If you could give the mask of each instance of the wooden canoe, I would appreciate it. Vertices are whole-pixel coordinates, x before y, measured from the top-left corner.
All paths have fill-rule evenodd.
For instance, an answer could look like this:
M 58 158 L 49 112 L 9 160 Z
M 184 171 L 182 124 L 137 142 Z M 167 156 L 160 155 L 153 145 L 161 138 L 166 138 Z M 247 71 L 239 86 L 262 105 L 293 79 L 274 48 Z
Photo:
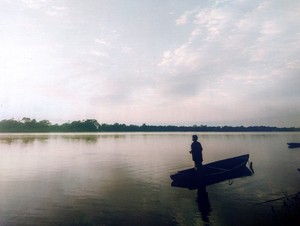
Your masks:
M 231 158 L 221 160 L 203 165 L 201 171 L 200 176 L 197 176 L 196 169 L 192 168 L 180 171 L 170 176 L 173 181 L 171 186 L 180 187 L 185 187 L 191 189 L 195 188 L 199 182 L 203 185 L 209 185 L 236 178 L 241 177 L 248 176 L 252 175 L 253 171 L 250 171 L 246 165 L 249 159 L 249 154 L 238 156 Z

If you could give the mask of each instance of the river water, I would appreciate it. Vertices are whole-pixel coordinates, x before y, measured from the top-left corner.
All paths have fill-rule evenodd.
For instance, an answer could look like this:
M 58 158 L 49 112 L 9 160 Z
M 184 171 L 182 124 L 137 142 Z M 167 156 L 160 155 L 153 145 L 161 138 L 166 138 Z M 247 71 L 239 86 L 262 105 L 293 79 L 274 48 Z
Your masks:
M 0 225 L 141 225 L 257 225 L 272 218 L 274 208 L 280 208 L 282 201 L 277 201 L 256 205 L 258 203 L 297 193 L 300 189 L 300 172 L 296 169 L 300 168 L 300 149 L 288 149 L 286 142 L 300 142 L 300 133 L 198 133 L 203 149 L 204 163 L 249 153 L 255 173 L 251 176 L 207 186 L 206 190 L 208 195 L 203 204 L 203 197 L 195 190 L 173 187 L 169 176 L 180 170 L 194 166 L 189 153 L 192 133 L 81 133 L 77 134 L 0 134 Z

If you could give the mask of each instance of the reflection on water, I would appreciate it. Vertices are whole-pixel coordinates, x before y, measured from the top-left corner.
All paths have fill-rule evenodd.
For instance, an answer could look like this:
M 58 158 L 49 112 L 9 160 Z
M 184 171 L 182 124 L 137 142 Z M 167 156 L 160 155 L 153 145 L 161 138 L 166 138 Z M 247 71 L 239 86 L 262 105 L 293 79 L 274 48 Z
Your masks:
M 208 226 L 210 222 L 209 217 L 212 210 L 211 207 L 209 200 L 207 191 L 206 190 L 206 186 L 199 186 L 197 192 L 197 197 L 196 201 L 198 206 L 199 211 L 200 211 L 203 222 L 208 223 Z
M 271 194 L 282 193 L 293 194 L 299 191 L 300 184 L 298 168 L 299 169 L 300 151 L 287 149 L 287 142 L 300 140 L 300 133 L 272 133 L 260 134 L 244 133 L 240 134 L 228 133 L 210 133 L 198 134 L 203 147 L 204 163 L 248 153 L 254 164 L 255 172 L 254 176 L 235 179 L 233 184 L 229 185 L 227 181 L 209 186 L 202 190 L 191 191 L 183 188 L 175 188 L 170 186 L 171 181 L 169 175 L 183 169 L 194 166 L 189 153 L 192 133 L 117 133 L 71 134 L 0 134 L 0 225 L 203 225 L 207 224 L 220 225 L 252 225 L 257 218 L 267 216 L 270 210 L 268 205 L 253 207 L 253 204 L 270 199 Z
M 19 143 L 28 144 L 34 143 L 36 141 L 42 142 L 46 142 L 48 140 L 49 136 L 47 135 L 40 135 L 16 134 L 0 134 L 0 143 L 9 144 Z
M 124 138 L 127 136 L 124 134 L 113 134 L 115 133 L 108 134 L 79 133 L 74 134 L 74 133 L 51 134 L 35 133 L 29 133 L 23 134 L 19 133 L 11 134 L 6 134 L 0 133 L 0 143 L 8 144 L 19 143 L 28 144 L 36 142 L 34 141 L 43 142 L 47 142 L 51 135 L 51 139 L 61 139 L 78 141 L 93 142 L 97 142 L 101 137 L 101 139 L 110 138 L 119 139 Z

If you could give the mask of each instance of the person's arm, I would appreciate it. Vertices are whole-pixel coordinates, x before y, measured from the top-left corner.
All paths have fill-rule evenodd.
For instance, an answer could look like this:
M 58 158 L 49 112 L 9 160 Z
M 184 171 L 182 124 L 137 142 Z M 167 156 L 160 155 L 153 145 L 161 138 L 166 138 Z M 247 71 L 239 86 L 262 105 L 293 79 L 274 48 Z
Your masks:
M 190 149 L 189 153 L 192 154 L 193 146 L 193 144 L 191 144 L 191 151 Z

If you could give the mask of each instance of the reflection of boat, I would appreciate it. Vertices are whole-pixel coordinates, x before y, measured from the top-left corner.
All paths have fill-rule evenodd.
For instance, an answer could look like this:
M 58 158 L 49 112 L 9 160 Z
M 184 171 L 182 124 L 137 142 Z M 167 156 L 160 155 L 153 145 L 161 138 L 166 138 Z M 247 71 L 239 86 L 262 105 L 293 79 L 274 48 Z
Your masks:
M 290 148 L 300 148 L 300 143 L 287 143 L 289 149 Z
M 170 176 L 173 181 L 171 186 L 179 187 L 183 187 L 191 189 L 196 189 L 200 182 L 202 186 L 203 185 L 209 185 L 236 178 L 241 177 L 248 176 L 252 175 L 253 172 L 250 171 L 246 165 L 249 158 L 249 154 L 239 156 L 210 163 L 202 166 L 201 175 L 198 179 L 197 174 L 194 168 L 187 169 L 185 170 L 179 171 L 175 174 Z

